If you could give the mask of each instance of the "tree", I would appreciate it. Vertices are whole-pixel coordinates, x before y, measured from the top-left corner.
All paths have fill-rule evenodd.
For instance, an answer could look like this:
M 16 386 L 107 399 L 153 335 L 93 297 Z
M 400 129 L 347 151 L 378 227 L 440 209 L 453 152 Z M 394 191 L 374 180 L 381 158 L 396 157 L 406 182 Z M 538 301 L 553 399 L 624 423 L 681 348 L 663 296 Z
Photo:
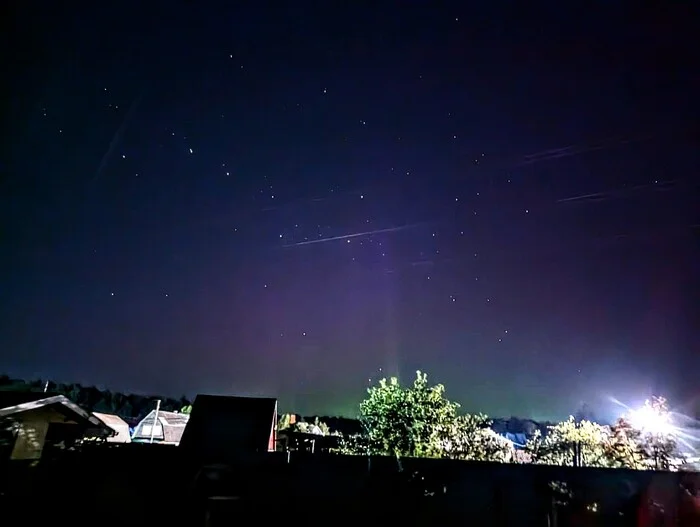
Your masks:
M 484 461 L 510 462 L 514 460 L 514 448 L 512 443 L 489 428 L 490 422 L 486 416 L 482 414 L 457 416 L 442 442 L 443 456 L 454 459 Z
M 288 430 L 294 423 L 296 418 L 295 414 L 281 414 L 278 421 L 278 431 Z
M 192 405 L 189 404 L 184 406 L 180 409 L 180 413 L 188 415 L 191 414 L 192 409 Z
M 442 447 L 455 422 L 459 405 L 446 399 L 442 385 L 429 386 L 426 374 L 419 371 L 412 386 L 405 388 L 400 385 L 397 378 L 382 379 L 377 386 L 369 388 L 367 397 L 360 403 L 360 419 L 366 434 L 369 453 L 399 456 L 424 457 L 439 457 L 442 453 Z
M 610 432 L 606 427 L 590 421 L 576 421 L 572 415 L 567 420 L 552 426 L 544 437 L 538 432 L 527 443 L 526 450 L 530 455 L 533 462 L 538 463 L 571 466 L 607 467 L 606 449 L 610 436 Z
M 429 386 L 426 374 L 419 371 L 412 386 L 402 387 L 396 378 L 381 380 L 377 386 L 368 389 L 368 397 L 360 404 L 360 419 L 365 432 L 363 436 L 347 438 L 341 447 L 341 451 L 355 450 L 360 453 L 418 457 L 439 457 L 466 460 L 497 461 L 510 461 L 513 457 L 513 448 L 510 442 L 498 435 L 489 428 L 491 423 L 485 415 L 458 415 L 459 404 L 446 399 L 444 385 Z
M 372 454 L 372 451 L 367 434 L 361 433 L 362 434 L 342 435 L 340 437 L 340 441 L 337 449 L 334 449 L 334 452 L 346 455 L 368 455 Z
M 605 449 L 605 454 L 608 466 L 612 468 L 618 468 L 641 469 L 645 468 L 645 453 L 641 447 L 641 435 L 640 431 L 634 428 L 628 420 L 624 418 L 620 418 L 610 427 L 611 431 L 610 437 Z

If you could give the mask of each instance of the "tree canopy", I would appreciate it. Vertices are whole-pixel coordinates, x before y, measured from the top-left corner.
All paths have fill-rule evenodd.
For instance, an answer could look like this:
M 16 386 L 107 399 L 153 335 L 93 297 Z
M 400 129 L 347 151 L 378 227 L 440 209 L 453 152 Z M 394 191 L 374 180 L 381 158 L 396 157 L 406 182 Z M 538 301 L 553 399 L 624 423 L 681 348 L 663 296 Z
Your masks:
M 367 453 L 415 457 L 445 457 L 457 459 L 496 460 L 506 460 L 512 448 L 508 442 L 487 428 L 490 423 L 485 415 L 460 415 L 458 411 L 461 405 L 446 398 L 444 385 L 430 385 L 426 374 L 418 371 L 412 385 L 405 387 L 400 384 L 397 378 L 382 379 L 379 384 L 368 389 L 367 396 L 360 404 L 360 417 L 365 433 L 363 438 L 355 438 L 356 445 Z
M 674 430 L 670 423 L 670 413 L 664 398 L 651 398 L 640 411 L 631 413 L 631 419 L 626 417 L 620 418 L 612 426 L 604 426 L 588 420 L 578 420 L 573 417 L 551 427 L 544 436 L 538 432 L 527 442 L 526 449 L 531 461 L 536 463 L 577 466 L 641 469 L 655 469 L 668 470 L 674 468 L 674 464 L 681 457 L 673 434 Z
M 396 378 L 380 380 L 378 385 L 368 389 L 368 396 L 360 403 L 360 419 L 367 436 L 369 449 L 373 453 L 417 457 L 434 457 L 440 455 L 441 443 L 454 423 L 459 405 L 446 399 L 444 395 L 444 385 L 429 386 L 427 379 L 427 375 L 418 371 L 412 386 L 403 388 Z
M 512 443 L 492 430 L 490 420 L 484 414 L 459 414 L 460 405 L 445 397 L 445 388 L 442 384 L 430 385 L 426 374 L 418 371 L 415 379 L 410 386 L 402 386 L 397 378 L 385 379 L 368 389 L 366 398 L 360 403 L 360 419 L 365 433 L 345 439 L 341 452 L 417 457 L 434 457 L 467 460 L 510 462 L 528 462 L 568 466 L 642 469 L 647 468 L 670 469 L 678 455 L 675 441 L 667 429 L 652 425 L 664 420 L 668 410 L 663 399 L 651 399 L 644 410 L 644 415 L 658 418 L 645 429 L 640 425 L 633 425 L 629 419 L 622 418 L 610 426 L 601 425 L 580 415 L 551 426 L 544 434 L 537 429 L 522 451 L 517 451 Z
M 571 415 L 568 420 L 559 423 L 551 427 L 549 431 L 544 437 L 538 432 L 527 442 L 526 449 L 530 454 L 532 461 L 536 463 L 570 466 L 608 467 L 605 447 L 610 437 L 610 431 L 606 427 L 587 420 L 578 421 Z

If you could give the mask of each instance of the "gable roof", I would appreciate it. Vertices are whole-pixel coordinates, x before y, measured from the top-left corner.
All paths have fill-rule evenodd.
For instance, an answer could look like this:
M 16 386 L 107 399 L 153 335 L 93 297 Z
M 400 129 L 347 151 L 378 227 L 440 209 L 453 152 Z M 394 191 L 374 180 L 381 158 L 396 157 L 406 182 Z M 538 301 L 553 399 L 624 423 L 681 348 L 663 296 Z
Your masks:
M 61 394 L 50 392 L 12 391 L 8 391 L 0 390 L 0 409 L 3 409 L 20 405 L 27 403 L 41 400 L 56 396 Z
M 161 424 L 167 426 L 185 426 L 189 420 L 190 415 L 180 413 L 161 410 L 158 410 L 158 419 Z M 155 417 L 156 410 L 154 409 L 149 412 L 139 423 L 152 423 Z
M 189 421 L 190 416 L 188 414 L 184 414 L 175 412 L 165 411 L 158 411 L 159 419 L 164 425 L 169 426 L 185 426 Z M 148 415 L 152 418 L 154 417 L 155 409 Z
M 179 443 L 189 419 L 190 415 L 173 412 L 160 410 L 158 412 L 158 421 L 161 425 L 163 430 L 163 437 L 155 436 L 155 441 L 163 441 L 167 443 Z M 150 429 L 145 433 L 143 429 L 146 426 L 152 426 L 154 422 L 156 411 L 154 409 L 145 416 L 138 424 L 135 428 L 132 439 L 138 440 L 149 439 L 151 433 Z
M 29 392 L 2 392 L 0 399 L 0 418 L 9 417 L 26 412 L 50 406 L 54 406 L 58 410 L 82 424 L 93 427 L 110 435 L 112 429 L 97 417 L 88 413 L 63 395 L 53 395 L 45 393 Z
M 114 436 L 110 439 L 113 441 L 122 442 L 130 442 L 130 433 L 129 426 L 123 419 L 116 415 L 93 412 L 94 416 L 104 423 L 115 432 Z
M 212 462 L 224 461 L 236 456 L 270 451 L 270 447 L 274 448 L 274 432 L 276 424 L 277 398 L 262 398 L 204 395 L 199 394 L 193 404 L 189 422 L 184 432 L 180 446 L 196 456 L 203 457 Z

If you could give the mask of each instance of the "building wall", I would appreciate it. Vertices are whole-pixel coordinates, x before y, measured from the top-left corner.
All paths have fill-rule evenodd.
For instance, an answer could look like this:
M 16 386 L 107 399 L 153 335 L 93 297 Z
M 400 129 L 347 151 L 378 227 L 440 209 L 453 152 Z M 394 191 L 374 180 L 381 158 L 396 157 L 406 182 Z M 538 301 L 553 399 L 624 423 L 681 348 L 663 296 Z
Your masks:
M 50 423 L 78 424 L 51 408 L 44 407 L 17 414 L 15 419 L 18 423 L 18 431 L 11 457 L 14 460 L 36 460 L 40 459 L 45 443 L 45 442 Z

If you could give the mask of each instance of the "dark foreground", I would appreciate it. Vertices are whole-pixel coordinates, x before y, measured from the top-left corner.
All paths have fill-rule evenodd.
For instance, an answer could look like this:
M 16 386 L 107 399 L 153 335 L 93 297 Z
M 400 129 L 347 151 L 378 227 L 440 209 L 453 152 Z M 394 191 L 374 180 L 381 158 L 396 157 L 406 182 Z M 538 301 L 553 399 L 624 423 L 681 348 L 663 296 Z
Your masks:
M 590 469 L 406 459 L 399 465 L 395 459 L 348 456 L 315 456 L 268 454 L 209 467 L 188 457 L 177 447 L 134 445 L 98 446 L 67 453 L 33 467 L 14 463 L 0 468 L 0 525 L 27 526 L 73 525 L 125 526 L 177 526 L 232 525 L 279 522 L 286 525 L 341 524 L 345 525 L 528 526 L 700 526 L 700 517 L 692 496 L 699 479 L 697 474 Z

